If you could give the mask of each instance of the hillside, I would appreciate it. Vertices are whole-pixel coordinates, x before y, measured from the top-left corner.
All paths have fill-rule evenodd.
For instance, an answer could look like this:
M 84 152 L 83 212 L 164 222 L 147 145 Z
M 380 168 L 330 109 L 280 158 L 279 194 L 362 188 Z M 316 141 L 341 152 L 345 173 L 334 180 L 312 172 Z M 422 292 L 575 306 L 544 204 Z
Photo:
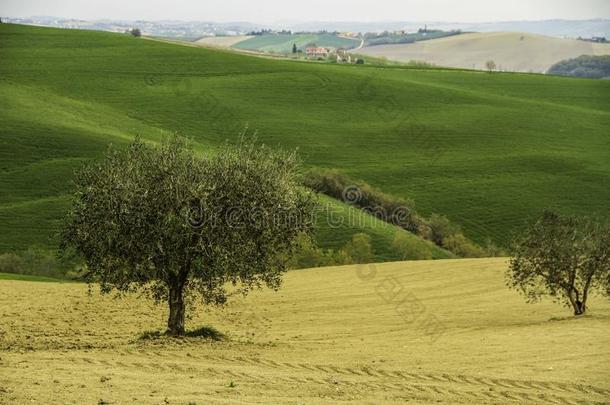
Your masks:
M 264 52 L 281 53 L 288 53 L 292 52 L 295 43 L 297 48 L 304 51 L 307 47 L 315 45 L 320 47 L 341 48 L 349 49 L 358 47 L 362 41 L 350 38 L 345 38 L 332 34 L 322 34 L 309 33 L 305 34 L 267 34 L 250 38 L 233 44 L 232 47 L 236 49 Z
M 505 259 L 451 261 L 392 263 L 363 268 L 354 266 L 288 272 L 282 291 L 255 293 L 244 300 L 232 301 L 226 309 L 200 309 L 186 324 L 190 331 L 208 325 L 229 336 L 227 341 L 213 341 L 202 338 L 140 340 L 139 335 L 163 330 L 166 313 L 165 305 L 157 306 L 133 294 L 122 299 L 88 294 L 86 285 L 0 280 L 0 330 L 4 331 L 0 345 L 2 353 L 0 372 L 1 395 L 10 403 L 68 403 L 77 398 L 80 403 L 219 403 L 219 397 L 228 402 L 319 403 L 457 403 L 548 404 L 604 403 L 610 396 L 610 368 L 607 359 L 610 302 L 593 298 L 589 316 L 573 319 L 568 310 L 547 301 L 535 305 L 525 304 L 520 296 L 504 287 Z M 399 303 L 408 298 L 408 308 Z
M 610 44 L 598 44 L 569 39 L 564 39 L 532 34 L 508 32 L 497 32 L 493 33 L 476 33 L 466 34 L 411 44 L 385 45 L 363 48 L 357 51 L 360 54 L 406 62 L 413 60 L 423 61 L 441 66 L 472 69 L 485 69 L 485 62 L 493 59 L 501 70 L 517 72 L 529 72 L 544 73 L 554 64 L 562 60 L 573 58 L 583 55 L 599 55 L 610 54 Z
M 213 37 L 205 37 L 195 41 L 198 44 L 215 47 L 225 48 L 229 48 L 238 43 L 253 38 L 252 36 L 217 36 Z
M 588 56 L 584 55 L 576 58 L 562 61 L 554 65 L 549 69 L 548 74 L 588 78 L 595 78 L 599 79 L 610 78 L 610 55 L 596 56 Z
M 607 129 L 610 125 L 610 82 L 542 76 L 411 69 L 399 67 L 341 66 L 266 59 L 227 52 L 144 40 L 116 34 L 1 24 L 0 29 L 0 230 L 0 250 L 22 249 L 32 244 L 47 244 L 65 210 L 72 171 L 88 159 L 99 157 L 109 142 L 121 146 L 138 134 L 150 141 L 175 131 L 194 139 L 198 150 L 205 152 L 226 139 L 233 139 L 247 126 L 258 133 L 259 139 L 275 147 L 298 148 L 306 166 L 335 168 L 397 196 L 412 198 L 422 214 L 442 213 L 463 227 L 467 235 L 483 243 L 487 237 L 504 245 L 525 220 L 551 204 L 571 213 L 609 215 L 610 154 Z M 336 246 L 339 233 L 328 228 L 321 229 L 323 246 Z M 392 259 L 383 243 L 375 238 L 380 260 Z M 356 231 L 346 228 L 345 236 Z

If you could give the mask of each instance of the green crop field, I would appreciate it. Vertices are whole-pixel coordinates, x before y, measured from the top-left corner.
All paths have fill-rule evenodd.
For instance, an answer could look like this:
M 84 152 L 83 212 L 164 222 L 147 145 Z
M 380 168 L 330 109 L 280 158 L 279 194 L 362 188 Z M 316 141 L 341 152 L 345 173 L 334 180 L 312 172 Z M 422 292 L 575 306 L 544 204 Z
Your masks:
M 193 336 L 177 339 L 154 336 L 163 330 L 167 312 L 166 305 L 156 305 L 133 293 L 120 299 L 99 295 L 95 287 L 90 295 L 86 285 L 0 280 L 0 383 L 0 403 L 199 404 L 243 403 L 320 404 L 354 403 L 369 404 L 606 404 L 610 395 L 610 365 L 608 361 L 610 301 L 593 296 L 587 317 L 569 317 L 569 311 L 546 300 L 538 305 L 525 304 L 518 294 L 505 288 L 503 276 L 507 263 L 501 259 L 450 260 L 339 267 L 288 272 L 280 292 L 261 291 L 241 300 L 231 300 L 226 308 L 189 308 L 188 331 L 210 326 L 226 336 L 222 341 Z M 148 339 L 139 338 L 147 331 Z
M 233 45 L 231 46 L 236 49 L 278 53 L 291 53 L 295 43 L 298 49 L 303 50 L 309 46 L 316 45 L 321 47 L 342 48 L 351 49 L 360 45 L 361 40 L 340 37 L 332 34 L 264 34 L 266 35 L 256 36 Z
M 306 166 L 335 168 L 397 196 L 413 198 L 422 214 L 441 213 L 462 226 L 467 236 L 481 242 L 488 238 L 505 245 L 524 220 L 550 205 L 572 213 L 608 215 L 610 204 L 610 82 L 516 74 L 502 74 L 398 67 L 344 66 L 267 59 L 229 52 L 176 45 L 99 32 L 63 30 L 2 24 L 0 35 L 0 251 L 23 249 L 34 244 L 48 246 L 67 205 L 72 171 L 91 158 L 99 157 L 108 144 L 124 145 L 137 134 L 152 142 L 173 131 L 195 139 L 196 148 L 204 153 L 227 139 L 234 139 L 246 126 L 268 145 L 298 148 Z M 365 226 L 372 233 L 379 260 L 393 259 L 386 243 L 397 229 L 380 226 Z M 319 232 L 321 246 L 338 246 L 358 230 L 352 228 L 330 229 L 324 223 Z M 333 202 L 340 212 L 348 209 Z M 436 251 L 436 258 L 447 253 Z

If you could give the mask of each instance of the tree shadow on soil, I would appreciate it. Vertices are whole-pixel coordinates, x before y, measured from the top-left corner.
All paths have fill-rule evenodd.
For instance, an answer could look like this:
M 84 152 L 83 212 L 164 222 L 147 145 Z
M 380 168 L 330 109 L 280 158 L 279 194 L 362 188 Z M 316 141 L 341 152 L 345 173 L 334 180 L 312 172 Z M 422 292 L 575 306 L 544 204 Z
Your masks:
M 146 341 L 157 340 L 163 338 L 173 338 L 177 339 L 188 338 L 200 338 L 215 341 L 223 341 L 228 340 L 227 335 L 221 332 L 215 328 L 211 326 L 203 326 L 203 327 L 185 332 L 184 336 L 179 336 L 171 337 L 159 331 L 146 331 L 139 335 L 138 340 L 142 341 Z

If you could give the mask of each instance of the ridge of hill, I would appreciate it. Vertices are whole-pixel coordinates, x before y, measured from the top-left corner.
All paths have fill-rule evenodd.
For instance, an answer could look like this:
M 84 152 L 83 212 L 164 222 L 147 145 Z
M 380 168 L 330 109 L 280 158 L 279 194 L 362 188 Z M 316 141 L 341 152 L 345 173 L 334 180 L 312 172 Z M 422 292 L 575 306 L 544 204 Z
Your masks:
M 609 215 L 610 152 L 607 129 L 610 125 L 610 82 L 533 75 L 501 74 L 402 67 L 343 66 L 268 59 L 229 52 L 139 39 L 117 34 L 2 24 L 0 28 L 0 205 L 0 250 L 22 249 L 33 244 L 47 245 L 65 210 L 72 171 L 87 160 L 99 157 L 109 142 L 122 146 L 137 134 L 152 142 L 173 131 L 192 138 L 203 153 L 227 139 L 234 139 L 246 126 L 257 132 L 260 140 L 272 146 L 298 148 L 306 166 L 337 169 L 395 196 L 413 199 L 421 214 L 442 213 L 461 226 L 467 236 L 483 244 L 487 238 L 504 245 L 526 220 L 551 204 L 571 213 Z M 329 248 L 345 241 L 357 230 L 333 231 L 322 229 L 321 245 Z M 392 260 L 386 237 L 373 239 L 380 260 Z
M 583 55 L 603 55 L 610 54 L 610 44 L 594 43 L 572 39 L 565 39 L 527 33 L 505 32 L 495 32 L 491 33 L 470 33 L 409 44 L 385 45 L 365 47 L 357 51 L 365 56 L 384 57 L 393 60 L 404 62 L 415 60 L 434 64 L 440 66 L 485 70 L 485 63 L 489 60 L 493 60 L 501 71 L 545 73 L 553 65 L 561 60 L 574 58 Z

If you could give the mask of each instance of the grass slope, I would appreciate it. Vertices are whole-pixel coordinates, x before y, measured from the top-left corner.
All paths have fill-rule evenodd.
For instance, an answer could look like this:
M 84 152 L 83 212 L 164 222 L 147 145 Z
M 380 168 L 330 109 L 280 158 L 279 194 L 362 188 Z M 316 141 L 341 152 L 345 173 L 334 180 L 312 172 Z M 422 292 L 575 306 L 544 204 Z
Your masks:
M 310 34 L 269 34 L 253 37 L 234 44 L 231 46 L 236 49 L 277 53 L 291 53 L 295 43 L 298 49 L 305 50 L 305 48 L 314 44 L 321 47 L 342 48 L 350 49 L 359 46 L 361 40 L 340 37 L 332 34 Z
M 224 48 L 229 48 L 240 42 L 253 38 L 253 36 L 241 35 L 243 36 L 225 36 L 205 37 L 197 40 L 195 43 L 207 46 L 217 47 Z
M 422 61 L 448 67 L 485 69 L 485 62 L 494 59 L 499 69 L 517 72 L 530 72 L 544 73 L 554 64 L 562 60 L 573 58 L 583 55 L 599 55 L 610 54 L 610 44 L 596 44 L 588 42 L 569 39 L 564 39 L 526 33 L 502 32 L 494 33 L 473 33 L 454 36 L 411 44 L 385 45 L 368 47 L 358 50 L 359 54 L 377 57 L 386 57 L 390 59 L 405 62 L 413 60 Z
M 24 248 L 31 244 L 47 244 L 65 208 L 71 171 L 84 161 L 99 156 L 109 142 L 122 146 L 137 133 L 150 141 L 175 131 L 193 138 L 202 152 L 238 134 L 247 124 L 267 145 L 298 148 L 307 166 L 333 167 L 395 195 L 413 198 L 422 213 L 440 212 L 464 227 L 467 235 L 481 242 L 488 238 L 506 244 L 511 232 L 544 207 L 554 205 L 572 213 L 609 215 L 610 152 L 607 129 L 610 125 L 610 82 L 528 75 L 409 69 L 400 67 L 338 66 L 266 59 L 232 53 L 143 40 L 117 34 L 32 27 L 2 24 L 0 28 L 0 192 L 0 250 Z M 321 244 L 334 245 L 335 231 L 321 230 L 329 236 Z
M 525 304 L 520 296 L 504 287 L 505 259 L 387 263 L 373 268 L 352 266 L 288 272 L 280 292 L 260 291 L 223 309 L 199 309 L 186 324 L 191 331 L 209 325 L 230 337 L 224 341 L 212 341 L 199 338 L 138 340 L 140 334 L 163 330 L 166 314 L 165 305 L 157 306 L 134 295 L 119 299 L 88 294 L 86 285 L 0 281 L 0 314 L 1 394 L 8 403 L 146 403 L 344 403 L 449 403 L 453 404 L 604 403 L 610 396 L 610 366 L 607 361 L 610 323 L 610 301 L 592 298 L 589 315 L 578 320 L 569 316 L 571 311 L 546 301 L 535 305 Z

